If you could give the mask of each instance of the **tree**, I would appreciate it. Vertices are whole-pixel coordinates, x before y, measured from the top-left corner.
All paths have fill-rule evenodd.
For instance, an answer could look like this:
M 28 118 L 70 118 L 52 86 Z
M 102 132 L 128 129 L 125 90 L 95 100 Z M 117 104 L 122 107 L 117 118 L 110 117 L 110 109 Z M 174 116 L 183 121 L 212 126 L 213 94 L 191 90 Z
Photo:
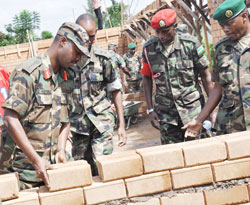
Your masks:
M 51 32 L 47 31 L 42 31 L 41 36 L 41 38 L 42 40 L 47 39 L 53 38 L 53 36 Z
M 109 22 L 108 15 L 109 15 L 112 26 L 113 27 L 121 26 L 121 3 L 119 3 L 115 0 L 111 0 L 112 4 L 113 5 L 107 8 L 108 14 L 105 12 L 103 12 L 103 16 L 104 24 L 105 28 L 110 28 L 110 24 Z M 128 6 L 123 4 L 123 8 L 124 12 L 125 14 L 125 12 L 128 7 Z M 125 20 L 129 17 L 126 15 L 124 15 L 124 20 Z
M 28 34 L 34 36 L 34 30 L 40 28 L 40 17 L 39 13 L 35 12 L 36 11 L 31 12 L 26 10 L 23 10 L 19 15 L 15 15 L 13 19 L 13 24 L 12 29 L 13 27 L 13 32 L 15 33 L 15 37 L 18 43 L 23 43 L 28 41 L 27 35 L 27 31 L 30 33 Z

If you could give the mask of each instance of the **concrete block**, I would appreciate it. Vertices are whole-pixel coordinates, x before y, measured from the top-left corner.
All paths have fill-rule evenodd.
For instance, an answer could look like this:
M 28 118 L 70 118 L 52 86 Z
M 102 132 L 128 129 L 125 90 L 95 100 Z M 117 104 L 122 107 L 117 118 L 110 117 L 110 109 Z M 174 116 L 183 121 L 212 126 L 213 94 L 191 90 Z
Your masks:
M 78 160 L 80 161 L 76 161 L 58 164 L 54 165 L 54 169 L 52 170 L 47 170 L 48 175 L 50 183 L 50 191 L 56 191 L 73 188 L 86 186 L 92 184 L 92 177 L 90 165 L 85 161 L 83 160 Z
M 32 188 L 34 189 L 30 189 L 24 190 L 19 192 L 19 197 L 15 199 L 9 200 L 2 203 L 2 205 L 40 205 L 40 204 L 37 191 L 39 189 L 37 188 Z
M 136 150 L 136 151 L 141 157 L 143 162 L 144 172 L 145 173 L 150 173 L 155 172 L 172 169 L 180 168 L 184 167 L 184 161 L 182 152 L 181 148 L 170 148 L 158 146 L 156 146 L 149 150 L 146 147 L 144 150 L 144 148 Z
M 126 152 L 117 153 L 110 155 L 106 155 L 98 157 L 97 158 L 98 173 L 102 181 L 106 182 L 107 181 L 115 180 L 125 178 L 137 176 L 139 176 L 143 174 L 143 169 L 141 157 L 134 151 L 124 151 Z
M 93 180 L 93 184 L 90 186 L 88 186 L 83 188 L 86 202 L 86 204 L 97 204 L 113 200 L 121 199 L 126 197 L 126 190 L 125 185 L 123 180 L 117 180 L 109 182 L 101 182 L 100 178 L 98 177 L 94 177 Z
M 162 197 L 160 198 L 161 202 L 161 205 L 205 205 L 205 202 L 204 197 L 202 192 L 198 192 L 200 193 L 191 193 L 177 194 L 177 196 L 171 197 Z
M 153 198 L 147 201 L 143 202 L 128 203 L 127 205 L 161 205 L 160 200 L 159 198 Z
M 54 192 L 49 192 L 49 190 L 44 186 L 39 188 L 38 192 L 40 203 L 40 205 L 82 205 L 84 204 L 83 188 L 77 188 L 65 190 Z
M 19 195 L 19 178 L 18 173 L 8 173 L 10 174 L 6 174 L 0 175 L 0 197 L 2 201 L 8 200 L 10 199 L 14 199 L 18 197 Z
M 125 179 L 125 182 L 127 190 L 128 198 L 133 197 L 156 193 L 170 190 L 172 187 L 170 175 L 169 171 L 165 171 L 163 172 L 159 172 L 151 174 L 142 175 L 142 176 Z
M 210 205 L 229 204 L 236 204 L 249 202 L 249 197 L 248 190 L 246 185 L 240 185 L 242 186 L 238 186 L 230 187 L 226 189 L 217 189 L 208 191 L 204 191 L 204 195 L 206 203 L 206 205 Z
M 173 189 L 179 189 L 194 186 L 209 184 L 213 182 L 213 177 L 211 167 L 210 165 L 201 165 L 203 166 L 198 166 L 194 167 L 179 169 L 170 171 L 173 183 Z
M 183 152 L 186 166 L 196 166 L 204 164 L 210 164 L 208 163 L 223 161 L 227 159 L 227 155 L 225 143 L 223 141 L 219 140 L 215 140 L 207 142 L 201 141 L 200 143 L 184 146 L 183 147 Z
M 250 157 L 250 131 L 243 131 L 245 132 L 240 132 L 236 134 L 220 137 L 225 141 L 228 152 L 228 159 L 231 160 L 241 158 Z
M 211 164 L 212 168 L 215 182 L 225 181 L 228 180 L 241 178 L 248 177 L 250 176 L 250 158 L 247 158 L 243 159 L 228 161 L 217 163 Z

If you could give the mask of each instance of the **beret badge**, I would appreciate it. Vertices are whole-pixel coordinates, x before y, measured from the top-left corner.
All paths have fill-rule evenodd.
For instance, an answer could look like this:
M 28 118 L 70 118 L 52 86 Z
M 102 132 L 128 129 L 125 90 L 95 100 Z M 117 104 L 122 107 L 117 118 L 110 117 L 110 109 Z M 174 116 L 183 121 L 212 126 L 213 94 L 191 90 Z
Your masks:
M 164 20 L 160 20 L 159 22 L 159 26 L 162 27 L 166 26 L 166 24 Z
M 225 12 L 225 16 L 228 18 L 231 18 L 233 15 L 233 11 L 232 10 L 228 10 Z

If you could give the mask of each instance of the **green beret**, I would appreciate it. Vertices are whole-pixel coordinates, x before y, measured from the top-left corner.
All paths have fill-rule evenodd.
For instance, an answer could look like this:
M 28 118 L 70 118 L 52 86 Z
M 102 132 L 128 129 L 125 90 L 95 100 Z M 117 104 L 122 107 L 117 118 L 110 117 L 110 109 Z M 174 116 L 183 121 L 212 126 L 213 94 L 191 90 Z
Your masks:
M 131 43 L 128 45 L 128 49 L 135 49 L 136 48 L 136 44 L 135 43 Z
M 213 15 L 213 19 L 218 21 L 220 23 L 224 23 L 236 17 L 243 11 L 246 6 L 244 2 L 244 0 L 225 0 L 215 11 Z

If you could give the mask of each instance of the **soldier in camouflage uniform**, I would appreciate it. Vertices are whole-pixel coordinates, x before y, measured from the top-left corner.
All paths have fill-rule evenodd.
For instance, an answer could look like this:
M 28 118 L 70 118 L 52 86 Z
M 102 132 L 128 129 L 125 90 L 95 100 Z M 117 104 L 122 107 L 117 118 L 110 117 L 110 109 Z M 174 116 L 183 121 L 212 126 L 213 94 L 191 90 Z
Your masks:
M 93 175 L 97 175 L 97 168 L 95 162 L 95 156 L 111 154 L 113 150 L 113 140 L 115 120 L 110 101 L 107 95 L 107 91 L 111 92 L 118 116 L 119 124 L 118 133 L 118 137 L 122 139 L 120 143 L 121 146 L 125 144 L 127 138 L 124 126 L 124 122 L 121 91 L 121 83 L 116 74 L 116 72 L 112 65 L 112 61 L 109 52 L 92 46 L 89 48 L 90 52 L 90 58 L 86 62 L 84 59 L 75 66 L 74 69 L 76 73 L 75 84 L 73 94 L 74 103 L 72 108 L 71 121 L 72 140 L 73 140 L 72 154 L 75 160 L 86 159 L 91 165 Z M 95 19 L 89 14 L 84 14 L 79 16 L 76 22 L 86 30 L 90 38 L 91 45 L 94 41 L 96 32 L 96 26 Z
M 176 32 L 177 25 L 176 20 L 176 12 L 170 9 L 164 9 L 156 13 L 153 17 L 151 23 L 152 28 L 154 28 L 158 37 L 153 37 L 144 44 L 143 49 L 143 66 L 141 72 L 143 75 L 144 91 L 148 109 L 147 111 L 149 115 L 152 125 L 161 130 L 161 140 L 162 144 L 174 143 L 181 142 L 185 140 L 184 136 L 185 132 L 181 129 L 183 125 L 187 123 L 199 114 L 204 103 L 204 97 L 197 78 L 200 76 L 203 83 L 204 87 L 208 94 L 212 90 L 213 86 L 210 73 L 208 70 L 208 62 L 204 54 L 204 50 L 203 48 L 196 38 L 186 33 Z M 155 104 L 153 109 L 152 98 L 152 77 L 155 81 L 156 87 Z
M 129 52 L 124 54 L 123 57 L 126 63 L 127 71 L 123 71 L 126 75 L 126 79 L 128 86 L 128 91 L 133 93 L 142 91 L 143 90 L 142 85 L 142 75 L 140 74 L 141 64 L 142 57 L 140 56 L 142 55 L 137 52 L 135 52 L 136 46 L 136 44 L 134 43 L 130 43 L 128 46 Z
M 5 110 L 4 121 L 4 127 L 2 137 L 4 146 L 3 155 L 11 152 L 11 158 L 7 161 L 3 162 L 5 167 L 11 172 L 18 172 L 21 183 L 20 189 L 29 188 L 39 186 L 44 182 L 49 188 L 49 180 L 46 171 L 53 163 L 66 161 L 65 146 L 67 138 L 69 134 L 70 127 L 68 111 L 68 105 L 72 98 L 74 72 L 69 67 L 79 61 L 83 55 L 87 59 L 89 55 L 88 47 L 89 45 L 89 39 L 85 30 L 78 25 L 73 23 L 64 23 L 59 29 L 57 34 L 52 44 L 47 51 L 43 54 L 26 61 L 17 67 L 12 73 L 10 77 L 10 85 L 9 94 L 6 100 L 2 106 Z M 5 128 L 8 132 L 4 131 Z
M 213 15 L 213 18 L 218 21 L 227 36 L 218 42 L 215 47 L 216 48 L 214 59 L 215 66 L 213 72 L 213 80 L 215 84 L 212 94 L 199 116 L 187 125 L 190 133 L 194 133 L 198 132 L 201 126 L 201 123 L 211 111 L 219 104 L 219 108 L 215 126 L 217 136 L 218 135 L 242 131 L 250 129 L 250 97 L 249 80 L 250 76 L 249 72 L 250 56 L 250 26 L 248 14 L 244 0 L 226 0 L 218 7 Z

